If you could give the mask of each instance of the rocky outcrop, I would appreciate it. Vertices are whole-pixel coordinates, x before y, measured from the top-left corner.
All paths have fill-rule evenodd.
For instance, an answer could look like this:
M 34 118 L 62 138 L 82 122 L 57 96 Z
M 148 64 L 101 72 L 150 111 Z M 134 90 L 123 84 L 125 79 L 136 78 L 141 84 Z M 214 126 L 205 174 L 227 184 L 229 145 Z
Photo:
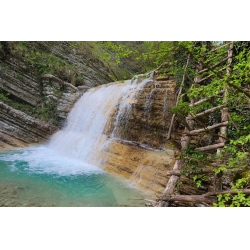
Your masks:
M 133 60 L 126 58 L 121 58 L 120 62 L 117 66 L 115 62 L 117 58 L 109 51 L 103 49 L 92 43 L 84 42 L 70 42 L 66 41 L 60 42 L 53 42 L 42 41 L 38 42 L 40 48 L 44 50 L 50 51 L 53 55 L 63 60 L 74 67 L 69 71 L 77 70 L 77 76 L 83 78 L 84 84 L 85 86 L 94 87 L 114 81 L 114 77 L 120 80 L 125 77 L 129 78 L 128 77 L 143 69 L 137 64 L 137 60 Z M 107 53 L 111 55 L 111 63 L 101 57 L 102 53 Z M 63 80 L 70 82 L 68 79 L 64 79 L 65 74 L 60 76 Z M 79 84 L 76 78 L 76 85 Z
M 135 143 L 120 141 L 112 141 L 105 149 L 100 156 L 103 159 L 100 165 L 101 168 L 110 173 L 126 178 L 128 182 L 146 193 L 154 199 L 163 194 L 170 176 L 167 175 L 167 171 L 172 170 L 175 162 L 173 150 L 156 150 L 144 148 Z M 207 185 L 202 185 L 198 188 L 191 179 L 183 175 L 179 180 L 183 183 L 177 188 L 176 193 L 181 194 L 203 194 L 209 191 L 212 191 L 211 183 L 207 182 Z
M 174 162 L 173 155 L 173 151 L 169 150 L 166 155 L 165 151 L 157 151 L 150 149 L 146 149 L 134 144 L 121 141 L 113 141 L 103 152 L 101 156 L 103 160 L 100 167 L 110 173 L 125 177 L 132 185 L 137 187 L 145 192 L 155 198 L 155 195 L 159 195 L 163 193 L 167 182 L 170 177 L 166 175 L 168 170 L 172 170 Z
M 111 57 L 111 63 L 104 59 L 103 58 L 103 54 L 112 52 L 108 51 L 105 51 L 96 44 L 92 42 L 70 42 L 64 41 L 60 42 L 38 41 L 36 42 L 0 42 L 0 60 L 6 65 L 21 75 L 27 75 L 36 81 L 42 75 L 46 73 L 52 74 L 59 78 L 76 86 L 84 85 L 86 86 L 93 87 L 112 82 L 114 78 L 122 79 L 142 70 L 139 66 L 137 60 L 128 60 L 127 58 L 121 59 L 120 64 L 116 65 L 114 63 L 117 59 L 113 54 Z
M 160 77 L 156 71 L 152 81 L 147 83 L 134 98 L 128 98 L 124 101 L 133 104 L 126 119 L 119 121 L 119 133 L 116 137 L 121 138 L 121 140 L 112 140 L 104 150 L 97 158 L 104 159 L 99 166 L 110 173 L 122 176 L 127 179 L 129 183 L 144 191 L 151 196 L 155 198 L 163 193 L 169 178 L 167 171 L 172 170 L 175 162 L 173 147 L 173 140 L 177 144 L 180 140 L 180 136 L 184 127 L 179 122 L 178 117 L 176 118 L 172 134 L 172 140 L 166 143 L 166 139 L 172 116 L 171 109 L 175 106 L 176 100 L 176 82 L 173 76 L 167 74 L 168 70 L 165 68 L 166 74 Z M 178 186 L 176 193 L 181 194 L 202 194 L 213 189 L 210 182 L 203 184 L 198 188 L 192 180 L 185 176 L 181 176 L 180 180 L 182 184 Z M 121 102 L 111 116 L 111 124 L 105 133 L 109 136 L 113 130 Z
M 44 122 L 28 115 L 7 105 L 0 101 L 0 140 L 1 142 L 0 147 L 4 148 L 15 147 L 22 147 L 26 146 L 31 143 L 43 142 L 49 139 L 50 135 L 57 131 L 56 127 L 50 124 Z
M 58 42 L 42 42 L 0 42 L 0 100 L 13 108 L 55 125 L 59 128 L 63 126 L 65 120 L 69 112 L 79 97 L 91 87 L 101 85 L 112 81 L 112 77 L 116 76 L 122 78 L 127 75 L 132 74 L 138 71 L 137 67 L 133 66 L 133 62 L 121 62 L 121 65 L 113 66 L 101 59 L 102 49 L 93 47 L 92 43 Z M 3 125 L 2 130 L 9 134 L 7 127 Z M 5 123 L 5 121 L 0 118 L 0 122 Z M 0 140 L 4 143 L 5 138 Z M 27 138 L 31 135 L 27 134 Z
M 25 74 L 22 74 L 18 73 L 17 68 L 10 62 L 9 61 L 8 65 L 4 64 L 0 64 L 0 90 L 5 93 L 10 93 L 13 97 L 22 102 L 28 103 L 29 104 L 33 106 L 37 106 L 41 101 L 41 96 L 39 83 L 33 78 Z
M 117 136 L 124 140 L 134 141 L 141 144 L 145 144 L 157 149 L 170 148 L 173 140 L 179 141 L 180 137 L 180 130 L 181 126 L 177 125 L 178 119 L 175 120 L 175 124 L 172 136 L 172 141 L 167 142 L 166 139 L 172 117 L 171 109 L 175 106 L 176 100 L 176 82 L 173 76 L 166 74 L 163 76 L 159 76 L 156 71 L 154 74 L 153 81 L 146 83 L 136 96 L 135 98 L 128 98 L 124 101 L 132 104 L 132 107 L 127 118 L 125 120 L 121 120 L 119 125 L 120 127 Z M 117 113 L 119 109 L 119 104 L 111 119 L 111 124 L 115 124 Z M 108 135 L 114 128 L 114 126 L 110 125 Z M 143 77 L 137 82 L 143 81 Z M 164 68 L 167 72 L 168 68 Z M 169 67 L 169 65 L 164 66 Z
M 61 127 L 71 109 L 80 96 L 90 88 L 86 86 L 76 87 L 69 83 L 65 82 L 54 76 L 48 74 L 41 77 L 41 84 L 39 88 L 37 83 L 26 77 L 23 77 L 22 81 L 19 81 L 17 76 L 14 72 L 2 68 L 1 73 L 0 86 L 18 100 L 23 101 L 31 105 L 36 109 L 36 106 L 41 105 L 41 111 L 46 110 L 45 108 L 48 107 L 56 118 L 58 122 L 57 126 Z M 58 129 L 50 123 L 52 122 L 47 123 L 41 120 L 28 115 L 10 106 L 12 103 L 8 105 L 1 102 L 0 119 L 1 128 L 0 129 L 1 133 L 0 137 L 1 147 L 9 147 L 8 145 L 19 147 L 23 147 L 28 143 L 41 142 L 47 140 L 51 134 Z M 42 99 L 45 101 L 43 105 Z
M 56 103 L 56 108 L 58 112 L 58 116 L 64 120 L 76 101 L 77 101 L 79 97 L 89 89 L 89 87 L 87 86 L 82 86 L 76 87 L 69 83 L 65 82 L 58 78 L 52 75 L 48 74 L 42 76 L 43 95 L 44 95 L 46 102 L 47 106 L 48 105 L 52 102 Z
M 106 136 L 109 137 L 115 130 L 115 137 L 121 140 L 113 139 L 107 145 L 102 152 L 95 156 L 96 159 L 102 159 L 102 163 L 94 162 L 108 172 L 124 177 L 133 185 L 144 191 L 155 199 L 155 195 L 159 195 L 163 193 L 169 178 L 167 171 L 172 169 L 175 161 L 174 156 L 174 152 L 171 147 L 171 143 L 165 141 L 172 117 L 171 109 L 175 106 L 176 100 L 175 91 L 176 93 L 176 80 L 170 75 L 159 76 L 156 71 L 152 80 L 145 84 L 143 88 L 135 95 L 131 91 L 131 96 L 124 100 L 120 101 L 110 118 L 105 131 Z M 117 117 L 119 109 L 123 105 L 123 101 L 132 105 L 128 113 L 126 111 L 117 124 Z M 172 135 L 177 141 L 179 137 L 177 128 Z M 145 78 L 142 76 L 137 83 L 138 84 Z M 190 187 L 192 191 L 196 187 Z M 114 130 L 115 126 L 119 128 Z M 103 138 L 104 142 L 107 139 Z

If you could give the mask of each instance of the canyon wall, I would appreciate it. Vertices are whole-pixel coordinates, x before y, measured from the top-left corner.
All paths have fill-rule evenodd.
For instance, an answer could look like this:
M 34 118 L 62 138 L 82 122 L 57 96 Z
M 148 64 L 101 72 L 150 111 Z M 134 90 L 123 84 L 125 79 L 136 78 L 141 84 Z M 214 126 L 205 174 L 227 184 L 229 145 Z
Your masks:
M 133 62 L 126 61 L 122 60 L 120 65 L 115 66 L 103 61 L 100 48 L 94 46 L 94 43 L 62 42 L 47 42 L 40 41 L 36 42 L 0 42 L 0 100 L 2 104 L 0 120 L 1 124 L 1 135 L 0 140 L 2 147 L 7 146 L 6 141 L 13 141 L 12 145 L 23 146 L 27 143 L 41 142 L 48 138 L 52 133 L 48 129 L 47 134 L 39 135 L 37 130 L 45 128 L 45 124 L 49 124 L 48 126 L 59 129 L 63 126 L 66 118 L 70 110 L 81 95 L 91 87 L 105 84 L 112 81 L 114 76 L 121 79 L 140 70 Z M 32 127 L 31 120 L 40 121 L 41 127 Z M 11 126 L 15 128 L 15 133 L 10 131 L 14 130 Z M 22 142 L 16 143 L 20 138 Z M 29 124 L 26 128 L 23 124 Z M 32 134 L 34 129 L 36 133 Z
M 175 121 L 172 134 L 172 139 L 166 143 L 166 139 L 172 116 L 171 109 L 175 106 L 176 100 L 176 82 L 173 76 L 166 74 L 163 76 L 159 76 L 156 71 L 153 76 L 153 81 L 146 83 L 142 89 L 137 93 L 136 98 L 128 98 L 124 101 L 132 105 L 128 115 L 127 113 L 124 120 L 119 120 L 117 133 L 113 134 L 115 124 L 118 111 L 123 102 L 120 102 L 111 116 L 110 121 L 105 131 L 107 136 L 112 139 L 104 149 L 101 155 L 97 156 L 103 160 L 99 166 L 110 173 L 122 176 L 127 179 L 129 183 L 148 193 L 153 199 L 162 194 L 164 191 L 169 178 L 167 171 L 172 170 L 175 162 L 174 150 L 175 144 L 179 142 L 182 131 L 184 127 L 180 126 L 178 116 Z M 211 191 L 211 185 L 202 186 L 198 189 L 192 180 L 183 175 L 180 180 L 182 184 L 178 189 L 178 193 L 185 194 L 204 194 L 207 190 Z M 138 81 L 138 84 L 145 78 L 141 77 Z M 167 71 L 168 67 L 165 66 Z
M 99 86 L 112 81 L 114 76 L 122 79 L 127 73 L 132 74 L 140 70 L 133 62 L 122 61 L 119 66 L 113 66 L 101 60 L 88 46 L 79 48 L 67 42 L 34 42 L 12 42 L 7 49 L 0 48 L 0 96 L 1 100 L 0 107 L 0 148 L 24 147 L 32 143 L 45 142 L 56 131 L 62 127 L 69 112 L 80 97 L 91 87 Z M 170 64 L 166 63 L 160 70 L 164 74 L 159 74 L 159 69 L 155 70 L 151 81 L 145 84 L 143 88 L 137 93 L 135 98 L 129 96 L 124 102 L 131 104 L 129 112 L 124 118 L 119 121 L 117 133 L 112 135 L 118 137 L 104 149 L 100 157 L 103 163 L 99 166 L 111 173 L 125 177 L 129 182 L 153 196 L 162 194 L 168 180 L 167 171 L 172 169 L 174 162 L 174 156 L 173 145 L 179 141 L 182 127 L 178 122 L 178 117 L 175 121 L 171 141 L 165 142 L 172 116 L 171 110 L 175 106 L 177 89 L 175 77 L 169 74 Z M 119 103 L 112 114 L 104 132 L 105 136 L 110 137 L 113 130 L 119 107 L 123 103 Z M 182 187 L 189 192 L 196 192 L 195 187 L 191 187 L 188 180 L 184 178 Z M 145 75 L 138 78 L 138 84 L 147 76 Z
M 44 142 L 48 140 L 51 135 L 57 131 L 56 127 L 50 124 L 48 124 L 43 121 L 37 119 L 11 107 L 7 105 L 0 101 L 0 148 L 4 148 L 23 147 L 27 146 L 31 143 Z

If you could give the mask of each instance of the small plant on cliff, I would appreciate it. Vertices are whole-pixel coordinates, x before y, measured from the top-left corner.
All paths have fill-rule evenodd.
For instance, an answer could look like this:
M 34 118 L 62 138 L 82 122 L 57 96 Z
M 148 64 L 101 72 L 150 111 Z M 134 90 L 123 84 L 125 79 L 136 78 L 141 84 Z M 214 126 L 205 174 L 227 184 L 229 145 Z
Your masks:
M 9 93 L 6 94 L 0 93 L 0 99 L 4 101 L 5 102 L 11 103 L 13 101 L 7 97 L 11 94 Z

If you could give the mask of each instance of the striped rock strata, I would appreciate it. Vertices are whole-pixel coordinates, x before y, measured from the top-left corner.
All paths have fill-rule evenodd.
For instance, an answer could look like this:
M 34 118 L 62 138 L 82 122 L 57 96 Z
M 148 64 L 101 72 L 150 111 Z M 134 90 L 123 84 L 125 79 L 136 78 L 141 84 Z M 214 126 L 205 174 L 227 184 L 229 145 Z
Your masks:
M 57 131 L 56 127 L 50 124 L 45 123 L 45 122 L 28 115 L 7 105 L 0 101 L 0 148 L 24 147 L 31 143 L 35 143 L 47 141 L 51 134 Z

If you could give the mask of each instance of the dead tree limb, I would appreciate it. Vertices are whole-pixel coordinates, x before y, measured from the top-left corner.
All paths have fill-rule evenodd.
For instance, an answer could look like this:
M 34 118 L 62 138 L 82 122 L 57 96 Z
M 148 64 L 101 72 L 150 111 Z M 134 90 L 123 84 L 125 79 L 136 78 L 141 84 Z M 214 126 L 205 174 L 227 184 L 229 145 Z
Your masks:
M 168 202 L 174 201 L 185 202 L 200 202 L 213 203 L 217 203 L 217 197 L 205 195 L 176 195 L 174 196 L 170 196 L 169 199 L 166 195 L 165 198 L 162 200 Z
M 228 60 L 230 57 L 227 57 L 223 59 L 217 63 L 209 67 L 212 69 L 216 68 L 218 66 L 222 63 Z M 210 69 L 206 68 L 196 73 L 196 75 L 199 74 L 203 73 L 209 70 Z
M 204 56 L 219 49 L 221 49 L 221 48 L 226 46 L 232 43 L 232 41 L 231 41 L 227 43 L 218 47 L 216 47 L 216 48 L 209 51 L 202 55 L 203 56 Z
M 222 190 L 222 179 L 220 178 L 221 176 L 222 178 L 223 172 L 221 172 L 217 174 L 219 175 L 215 175 L 214 182 L 213 191 L 217 191 Z M 231 43 L 228 52 L 228 61 L 226 73 L 227 76 L 230 76 L 230 67 L 232 62 L 233 48 L 233 43 Z M 225 139 L 227 131 L 227 126 L 222 126 L 220 129 L 220 133 L 219 142 L 222 143 L 226 144 L 226 139 Z M 228 122 L 229 118 L 229 112 L 227 107 L 225 107 L 222 109 L 221 116 L 221 121 L 224 122 Z M 228 84 L 226 84 L 225 89 L 223 101 L 223 105 L 227 106 L 228 102 L 227 93 L 228 95 Z M 222 148 L 218 148 L 217 150 L 217 154 L 220 155 L 221 155 Z
M 188 173 L 189 175 L 193 174 L 202 173 L 211 173 L 213 172 L 211 168 L 204 168 L 202 169 L 201 169 L 197 171 L 189 171 Z M 168 171 L 167 174 L 169 176 L 175 175 L 178 176 L 185 175 L 181 173 L 181 170 L 170 170 L 172 171 Z
M 196 83 L 190 78 L 188 74 L 185 73 L 186 77 L 194 84 Z
M 205 80 L 206 80 L 212 77 L 213 75 L 214 77 L 214 73 L 211 74 L 203 78 L 196 83 L 198 84 L 204 81 Z M 224 67 L 219 70 L 218 71 L 218 72 L 222 71 L 226 69 L 226 67 Z
M 196 102 L 193 104 L 192 105 L 192 106 L 196 106 L 204 102 L 205 102 L 214 97 L 215 96 L 210 96 L 206 98 Z M 223 91 L 221 91 L 217 94 L 221 94 L 224 93 L 224 89 Z M 190 105 L 191 107 L 191 104 Z
M 190 54 L 188 54 L 187 61 L 185 68 L 184 67 L 184 72 L 182 80 L 180 89 L 177 97 L 176 103 L 175 107 L 176 105 L 177 107 L 178 103 L 182 90 L 182 85 L 183 85 L 185 80 L 186 72 L 189 62 L 190 58 Z M 171 137 L 171 134 L 173 126 L 174 121 L 176 114 L 173 114 L 171 121 L 171 122 L 168 133 L 166 141 L 167 139 L 168 141 Z
M 205 151 L 214 149 L 223 148 L 225 145 L 224 141 L 223 143 L 220 143 L 216 144 L 203 147 L 197 148 L 196 149 L 196 150 Z
M 222 109 L 223 107 L 223 105 L 218 105 L 220 106 L 214 107 L 212 108 L 204 111 L 195 115 L 192 115 L 192 118 L 196 118 L 202 116 L 213 112 L 219 109 Z
M 220 54 L 219 54 L 212 58 L 206 61 L 206 63 L 209 63 L 219 57 L 228 52 L 229 51 L 225 51 L 223 52 Z
M 223 126 L 227 126 L 229 125 L 228 121 L 226 121 L 215 125 L 209 126 L 205 128 L 191 131 L 188 133 L 186 134 L 190 135 L 194 135 L 198 134 L 202 132 L 206 132 L 206 131 L 210 130 Z
M 200 57 L 200 62 L 203 66 L 207 68 L 214 73 L 212 74 L 207 77 L 203 79 L 202 79 L 198 82 L 196 83 L 199 83 L 204 80 L 213 75 L 215 75 L 221 80 L 225 79 L 224 78 L 224 76 L 220 73 L 222 70 L 228 68 L 226 67 L 217 71 L 214 71 L 214 70 L 210 68 L 210 66 L 205 63 L 205 61 L 201 58 Z M 227 80 L 226 79 L 226 83 L 231 87 L 236 89 L 240 92 L 244 94 L 249 98 L 250 98 L 250 93 L 231 83 Z M 195 57 L 191 51 L 184 46 L 182 46 L 184 50 L 185 50 L 193 56 Z M 228 43 L 227 45 L 231 43 L 233 42 Z M 224 46 L 226 46 L 225 44 Z

